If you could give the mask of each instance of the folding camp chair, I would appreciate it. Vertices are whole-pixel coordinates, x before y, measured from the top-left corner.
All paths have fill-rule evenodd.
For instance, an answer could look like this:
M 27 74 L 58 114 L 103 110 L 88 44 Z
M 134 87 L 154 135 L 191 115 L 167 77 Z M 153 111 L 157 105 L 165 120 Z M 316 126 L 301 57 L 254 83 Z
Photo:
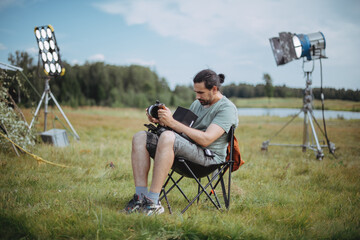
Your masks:
M 205 167 L 182 158 L 176 158 L 167 179 L 164 184 L 161 191 L 160 200 L 165 198 L 170 214 L 172 212 L 168 197 L 169 192 L 176 187 L 188 202 L 188 205 L 183 209 L 181 213 L 184 213 L 197 199 L 197 203 L 201 195 L 205 194 L 207 198 L 218 210 L 222 209 L 222 206 L 217 195 L 215 190 L 219 183 L 221 184 L 223 199 L 227 210 L 230 205 L 231 174 L 234 161 L 233 162 L 234 134 L 235 128 L 233 125 L 229 132 L 229 139 L 230 151 L 228 152 L 229 160 L 222 163 Z M 185 177 L 194 179 L 198 185 L 198 194 L 190 200 L 188 197 L 179 185 L 180 181 Z M 227 189 L 226 190 L 225 177 L 225 173 L 228 173 Z M 206 177 L 207 181 L 206 185 L 201 183 L 201 179 Z M 174 173 L 176 172 L 180 175 L 176 181 L 174 178 Z M 167 189 L 167 185 L 172 181 L 172 186 Z

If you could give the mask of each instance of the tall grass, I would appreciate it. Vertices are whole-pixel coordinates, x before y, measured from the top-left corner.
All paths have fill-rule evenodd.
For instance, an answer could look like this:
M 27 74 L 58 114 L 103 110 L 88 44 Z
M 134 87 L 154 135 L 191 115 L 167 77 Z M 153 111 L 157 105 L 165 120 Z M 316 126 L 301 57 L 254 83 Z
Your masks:
M 0 153 L 0 238 L 5 239 L 214 239 L 360 239 L 360 149 L 358 145 L 360 138 L 360 120 L 331 120 L 326 122 L 330 140 L 337 145 L 336 159 L 324 149 L 325 157 L 323 161 L 317 161 L 312 150 L 302 154 L 301 148 L 290 148 L 270 146 L 268 152 L 260 152 L 261 143 L 267 139 L 287 122 L 290 118 L 266 117 L 241 117 L 239 126 L 236 131 L 245 164 L 233 176 L 230 210 L 221 212 L 213 209 L 209 202 L 202 202 L 191 207 L 185 214 L 181 215 L 180 211 L 186 204 L 181 195 L 174 192 L 169 195 L 174 213 L 151 217 L 146 217 L 140 214 L 128 215 L 120 212 L 134 193 L 134 188 L 130 160 L 132 135 L 137 131 L 145 129 L 146 118 L 143 111 L 132 109 L 83 108 L 79 109 L 65 109 L 66 114 L 80 136 L 80 141 L 71 140 L 71 145 L 62 149 L 40 143 L 32 151 L 47 160 L 69 166 L 69 168 L 62 168 L 46 164 L 39 164 L 31 156 Z M 303 120 L 298 118 L 272 141 L 281 142 L 302 143 Z M 191 191 L 194 187 L 189 184 L 183 188 Z M 28 120 L 32 117 L 25 111 Z M 43 126 L 41 116 L 39 127 Z M 114 164 L 114 168 L 110 167 L 110 161 Z M 56 123 L 55 127 L 63 128 Z

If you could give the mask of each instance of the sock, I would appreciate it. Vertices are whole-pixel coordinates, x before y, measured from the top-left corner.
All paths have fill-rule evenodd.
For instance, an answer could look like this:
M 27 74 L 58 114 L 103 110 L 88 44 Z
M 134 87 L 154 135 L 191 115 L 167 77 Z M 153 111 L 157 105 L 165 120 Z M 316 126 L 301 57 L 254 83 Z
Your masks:
M 160 193 L 155 193 L 150 191 L 147 195 L 147 196 L 153 203 L 158 204 L 159 202 L 159 197 Z
M 146 196 L 148 195 L 148 191 L 147 187 L 137 187 L 137 185 L 135 191 L 136 193 L 139 197 L 141 199 L 143 195 Z

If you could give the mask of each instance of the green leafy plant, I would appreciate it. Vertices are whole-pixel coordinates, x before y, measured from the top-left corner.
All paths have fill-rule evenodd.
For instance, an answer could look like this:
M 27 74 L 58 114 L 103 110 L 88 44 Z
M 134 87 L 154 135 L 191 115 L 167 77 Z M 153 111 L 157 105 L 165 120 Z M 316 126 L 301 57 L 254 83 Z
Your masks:
M 34 131 L 30 130 L 26 122 L 20 117 L 20 113 L 15 110 L 16 107 L 8 93 L 9 90 L 8 83 L 9 76 L 7 75 L 5 71 L 0 71 L 0 117 L 1 115 L 0 124 L 0 131 L 10 139 L 21 147 L 27 149 L 35 144 L 35 136 Z M 12 151 L 12 146 L 8 139 L 0 135 L 0 150 L 5 152 Z M 16 79 L 16 74 L 14 77 L 9 77 Z

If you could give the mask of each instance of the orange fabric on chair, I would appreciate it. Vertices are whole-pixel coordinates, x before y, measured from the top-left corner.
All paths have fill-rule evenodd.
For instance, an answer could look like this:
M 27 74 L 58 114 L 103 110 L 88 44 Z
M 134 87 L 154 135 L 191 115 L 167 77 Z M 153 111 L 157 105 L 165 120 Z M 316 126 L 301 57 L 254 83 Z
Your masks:
M 242 159 L 241 157 L 239 145 L 237 140 L 235 136 L 235 135 L 233 136 L 234 140 L 233 157 L 234 163 L 232 168 L 232 172 L 237 171 L 239 167 L 245 163 Z M 229 161 L 230 151 L 231 146 L 231 142 L 229 142 L 227 149 L 227 154 L 226 161 Z

